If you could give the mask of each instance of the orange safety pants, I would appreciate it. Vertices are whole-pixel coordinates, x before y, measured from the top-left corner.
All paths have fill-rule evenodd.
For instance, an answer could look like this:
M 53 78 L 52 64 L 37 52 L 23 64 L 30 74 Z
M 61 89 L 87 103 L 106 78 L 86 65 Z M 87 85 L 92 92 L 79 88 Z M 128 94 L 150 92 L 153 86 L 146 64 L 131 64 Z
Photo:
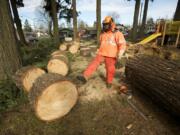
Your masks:
M 115 72 L 115 68 L 116 58 L 109 57 L 98 55 L 92 60 L 92 61 L 86 69 L 83 74 L 85 78 L 89 78 L 96 70 L 99 65 L 103 62 L 105 61 L 106 73 L 106 79 L 107 83 L 112 83 L 114 76 Z

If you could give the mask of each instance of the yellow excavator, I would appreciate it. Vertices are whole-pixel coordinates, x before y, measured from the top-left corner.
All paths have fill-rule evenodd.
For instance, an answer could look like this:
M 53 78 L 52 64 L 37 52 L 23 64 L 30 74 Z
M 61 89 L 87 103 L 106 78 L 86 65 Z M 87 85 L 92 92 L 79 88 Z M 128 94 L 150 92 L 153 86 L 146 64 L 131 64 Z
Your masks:
M 175 45 L 177 46 L 179 44 L 180 34 L 180 21 L 169 21 L 163 22 L 165 21 L 160 21 L 157 26 L 157 29 L 155 33 L 147 37 L 138 43 L 136 44 L 146 44 L 152 41 L 157 40 L 158 37 L 161 37 L 162 41 L 161 39 L 161 45 L 163 46 L 166 34 L 167 35 L 174 35 L 176 36 L 176 40 Z

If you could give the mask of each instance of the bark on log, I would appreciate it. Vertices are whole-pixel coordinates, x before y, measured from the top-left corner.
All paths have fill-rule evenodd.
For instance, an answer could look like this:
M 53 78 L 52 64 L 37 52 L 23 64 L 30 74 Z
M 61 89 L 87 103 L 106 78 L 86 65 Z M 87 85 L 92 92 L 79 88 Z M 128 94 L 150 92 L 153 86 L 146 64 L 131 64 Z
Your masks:
M 68 58 L 66 57 L 66 53 L 62 51 L 58 50 L 56 51 L 54 51 L 51 55 L 52 59 L 53 57 L 62 56 Z
M 17 86 L 21 89 L 26 90 L 24 91 L 29 92 L 31 89 L 33 85 L 37 78 L 43 75 L 44 73 L 45 75 L 45 71 L 39 68 L 32 66 L 27 66 L 29 67 L 24 67 L 19 70 L 15 73 L 14 80 Z
M 34 84 L 32 89 L 29 94 L 29 100 L 34 109 L 35 113 L 36 113 L 37 117 L 44 121 L 50 121 L 55 120 L 62 117 L 68 113 L 73 107 L 76 103 L 78 98 L 77 88 L 76 87 L 73 83 L 62 76 L 58 74 L 48 73 L 49 74 L 45 74 L 36 80 L 35 84 Z
M 64 55 L 60 56 L 55 56 L 50 59 L 47 66 L 47 69 L 49 73 L 56 73 L 61 75 L 66 76 L 69 70 L 69 63 L 68 58 Z
M 147 56 L 138 56 L 136 57 L 131 59 L 127 62 L 125 71 L 127 79 L 135 90 L 138 90 L 144 93 L 150 97 L 157 103 L 170 112 L 176 116 L 180 117 L 180 63 L 175 62 L 162 59 L 157 57 Z

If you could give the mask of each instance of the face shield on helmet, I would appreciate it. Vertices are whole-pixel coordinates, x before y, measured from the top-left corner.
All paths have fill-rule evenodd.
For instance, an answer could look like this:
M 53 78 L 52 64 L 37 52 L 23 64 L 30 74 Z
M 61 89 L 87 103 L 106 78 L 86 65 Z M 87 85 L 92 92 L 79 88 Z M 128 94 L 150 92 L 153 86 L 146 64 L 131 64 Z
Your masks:
M 111 30 L 111 23 L 103 23 L 103 31 L 105 31 L 106 32 Z

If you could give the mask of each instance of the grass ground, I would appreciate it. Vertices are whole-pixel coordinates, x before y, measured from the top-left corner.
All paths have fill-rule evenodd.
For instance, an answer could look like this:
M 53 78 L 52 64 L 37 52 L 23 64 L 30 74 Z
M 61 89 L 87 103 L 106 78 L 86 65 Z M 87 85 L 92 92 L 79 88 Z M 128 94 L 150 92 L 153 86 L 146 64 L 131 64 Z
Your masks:
M 75 106 L 70 113 L 61 119 L 49 123 L 41 121 L 36 117 L 33 111 L 28 103 L 23 103 L 8 111 L 1 113 L 0 122 L 0 135 L 178 135 L 179 133 L 180 125 L 170 118 L 165 113 L 154 106 L 152 106 L 148 99 L 144 100 L 143 96 L 137 94 L 133 95 L 132 99 L 129 99 L 138 109 L 141 112 L 145 115 L 146 119 L 143 118 L 129 103 L 126 95 L 117 93 L 119 86 L 123 81 L 123 70 L 117 70 L 116 76 L 113 82 L 114 85 L 111 90 L 107 90 L 104 79 L 105 75 L 104 65 L 100 66 L 97 71 L 87 83 L 83 85 L 76 80 L 76 76 L 82 72 L 86 67 L 90 61 L 91 61 L 92 57 L 83 57 L 77 54 L 76 57 L 69 55 L 71 59 L 71 70 L 68 76 L 78 86 L 79 98 L 78 102 Z M 44 52 L 48 56 L 52 50 L 50 48 L 49 52 Z M 91 44 L 91 42 L 84 42 L 84 44 Z M 44 54 L 42 60 L 40 59 L 39 63 L 43 61 Z M 37 63 L 38 61 L 34 62 Z

